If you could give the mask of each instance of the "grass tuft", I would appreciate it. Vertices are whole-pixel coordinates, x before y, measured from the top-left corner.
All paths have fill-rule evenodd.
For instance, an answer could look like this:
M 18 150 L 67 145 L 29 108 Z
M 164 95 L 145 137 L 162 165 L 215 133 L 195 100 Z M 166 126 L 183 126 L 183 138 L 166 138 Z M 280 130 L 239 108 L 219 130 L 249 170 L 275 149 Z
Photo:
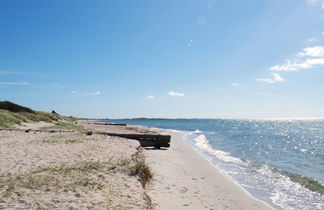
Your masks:
M 129 175 L 134 176 L 138 176 L 143 188 L 145 189 L 147 185 L 148 184 L 149 184 L 153 177 L 153 174 L 150 168 L 146 163 L 145 160 L 141 147 L 137 147 L 137 152 L 132 156 L 131 163 L 128 167 L 129 171 Z
M 66 130 L 83 131 L 87 131 L 83 126 L 76 124 L 72 122 L 68 122 L 58 121 L 60 122 L 56 122 L 55 125 L 42 128 L 42 129 L 47 130 Z
M 63 143 L 67 144 L 80 143 L 85 141 L 84 138 L 84 136 L 80 135 L 73 135 L 69 136 L 65 135 L 58 135 L 56 136 L 50 136 L 47 138 L 40 140 L 40 142 L 45 143 L 54 144 Z
M 145 188 L 152 178 L 152 173 L 146 164 L 140 151 L 134 155 L 132 159 L 110 160 L 108 162 L 90 161 L 82 161 L 74 165 L 63 165 L 38 169 L 29 173 L 16 175 L 12 174 L 0 174 L 0 191 L 2 191 L 4 196 L 10 195 L 11 193 L 16 192 L 23 188 L 28 189 L 57 188 L 69 188 L 82 187 L 94 189 L 103 189 L 105 186 L 105 177 L 101 174 L 108 174 L 115 171 L 128 174 L 130 176 L 138 176 L 138 179 L 141 183 L 143 188 Z

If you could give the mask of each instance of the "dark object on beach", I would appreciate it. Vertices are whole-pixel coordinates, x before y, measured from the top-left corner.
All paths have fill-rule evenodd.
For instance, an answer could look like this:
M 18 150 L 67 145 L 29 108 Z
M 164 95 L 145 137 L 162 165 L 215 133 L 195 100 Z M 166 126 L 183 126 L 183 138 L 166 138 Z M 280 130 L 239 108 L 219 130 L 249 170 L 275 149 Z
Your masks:
M 30 129 L 25 130 L 26 133 L 28 133 L 32 130 Z
M 101 125 L 105 125 L 118 126 L 126 126 L 126 124 L 120 123 L 94 123 L 92 124 Z
M 34 114 L 36 114 L 36 112 L 29 108 L 18 105 L 8 101 L 0 101 L 0 109 L 2 109 L 12 112 L 26 112 Z
M 53 110 L 52 111 L 51 113 L 56 115 L 60 115 L 58 113 Z
M 90 136 L 94 133 L 91 131 L 90 131 L 85 134 L 89 136 Z
M 162 147 L 170 147 L 170 143 L 171 137 L 170 135 L 162 135 L 144 134 L 126 134 L 108 133 L 98 133 L 100 134 L 104 134 L 109 136 L 113 136 L 131 139 L 138 140 L 140 143 L 142 147 L 153 147 L 157 149 L 159 149 Z

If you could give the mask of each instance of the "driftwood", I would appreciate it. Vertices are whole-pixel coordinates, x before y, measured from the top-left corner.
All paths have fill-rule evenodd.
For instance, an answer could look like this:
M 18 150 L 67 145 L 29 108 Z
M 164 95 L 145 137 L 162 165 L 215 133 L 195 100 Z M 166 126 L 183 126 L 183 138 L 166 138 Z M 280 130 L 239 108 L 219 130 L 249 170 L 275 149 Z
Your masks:
M 154 147 L 158 149 L 159 149 L 162 147 L 170 147 L 170 143 L 171 137 L 170 135 L 163 135 L 145 134 L 127 134 L 109 133 L 105 133 L 101 132 L 96 134 L 101 134 L 111 136 L 120 137 L 130 139 L 138 140 L 140 143 L 142 147 Z
M 96 134 L 103 135 L 113 136 L 118 137 L 130 139 L 139 141 L 142 147 L 153 147 L 159 149 L 162 147 L 170 147 L 170 143 L 171 137 L 170 135 L 148 134 L 122 134 L 114 133 L 94 132 L 89 131 L 87 132 L 79 132 L 88 135 Z M 35 132 L 55 133 L 74 133 L 77 131 L 57 130 L 43 130 L 23 129 L 16 129 L 0 128 L 0 130 L 13 131 L 19 131 L 28 133 L 31 132 L 37 133 Z

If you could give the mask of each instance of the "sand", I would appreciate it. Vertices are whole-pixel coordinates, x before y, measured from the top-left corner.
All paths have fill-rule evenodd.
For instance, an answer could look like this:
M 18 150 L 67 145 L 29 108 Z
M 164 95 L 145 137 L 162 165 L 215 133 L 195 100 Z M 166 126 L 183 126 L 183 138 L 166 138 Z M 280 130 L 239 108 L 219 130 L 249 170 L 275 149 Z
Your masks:
M 171 146 L 168 150 L 145 150 L 147 160 L 155 175 L 154 182 L 149 194 L 156 209 L 214 209 L 271 209 L 271 207 L 263 202 L 257 200 L 252 197 L 243 189 L 228 178 L 223 175 L 209 162 L 183 141 L 183 134 L 175 132 L 166 132 L 172 135 Z
M 171 148 L 158 150 L 147 148 L 143 150 L 138 148 L 139 144 L 136 140 L 132 140 L 95 134 L 90 136 L 79 132 L 65 133 L 59 132 L 55 133 L 14 131 L 0 130 L 0 209 L 147 209 L 221 209 L 271 209 L 268 205 L 252 197 L 242 188 L 223 175 L 205 159 L 192 148 L 183 142 L 183 133 L 152 130 L 135 126 L 117 126 L 95 125 L 86 120 L 77 122 L 90 130 L 111 133 L 152 133 L 172 134 Z M 129 163 L 122 160 L 130 160 L 137 153 L 143 154 L 146 162 L 153 173 L 153 180 L 144 189 L 137 176 L 132 176 L 127 172 Z M 37 129 L 50 125 L 46 123 L 24 124 L 21 129 Z
M 77 132 L 73 133 L 50 133 L 15 131 L 7 131 L 1 130 L 0 136 L 0 209 L 52 209 L 56 208 L 61 209 L 144 209 L 148 207 L 149 203 L 145 190 L 139 181 L 137 176 L 130 176 L 127 171 L 127 164 L 121 161 L 128 160 L 138 151 L 139 142 L 135 141 L 130 141 L 126 139 L 101 135 L 96 135 L 88 136 Z M 34 127 L 40 127 L 28 125 L 27 128 Z

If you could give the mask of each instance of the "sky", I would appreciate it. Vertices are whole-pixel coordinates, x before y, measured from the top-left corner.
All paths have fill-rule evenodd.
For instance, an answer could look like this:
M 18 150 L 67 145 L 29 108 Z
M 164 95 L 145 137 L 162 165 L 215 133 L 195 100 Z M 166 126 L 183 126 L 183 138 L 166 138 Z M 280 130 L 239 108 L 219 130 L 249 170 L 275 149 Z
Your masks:
M 275 118 L 324 117 L 324 0 L 231 0 L 109 0 L 28 0 L 0 0 L 0 100 L 7 100 L 42 111 L 55 111 L 63 115 L 80 117 L 107 118 L 160 117 L 171 118 Z

